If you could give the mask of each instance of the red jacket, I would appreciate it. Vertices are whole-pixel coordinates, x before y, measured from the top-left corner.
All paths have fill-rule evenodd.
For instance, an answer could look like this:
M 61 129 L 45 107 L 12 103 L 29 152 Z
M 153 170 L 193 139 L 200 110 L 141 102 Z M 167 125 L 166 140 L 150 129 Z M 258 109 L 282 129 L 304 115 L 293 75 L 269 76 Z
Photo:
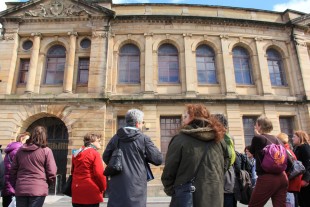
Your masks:
M 301 188 L 301 184 L 302 174 L 290 180 L 289 181 L 288 192 L 299 192 Z M 297 160 L 297 159 L 294 153 L 290 148 L 289 144 L 286 144 L 284 145 L 287 150 L 291 153 L 295 160 Z
M 79 204 L 95 204 L 103 202 L 103 193 L 106 189 L 106 178 L 103 174 L 104 169 L 100 154 L 94 149 L 89 147 L 83 147 L 82 150 L 74 154 L 72 158 L 72 178 L 73 176 L 72 184 L 72 203 Z

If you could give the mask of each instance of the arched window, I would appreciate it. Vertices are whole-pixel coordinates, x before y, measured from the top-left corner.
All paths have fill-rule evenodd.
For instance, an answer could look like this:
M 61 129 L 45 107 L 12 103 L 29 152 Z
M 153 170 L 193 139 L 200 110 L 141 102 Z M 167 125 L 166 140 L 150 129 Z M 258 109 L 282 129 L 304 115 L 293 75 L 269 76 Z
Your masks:
M 233 60 L 235 75 L 235 80 L 237 84 L 253 84 L 252 78 L 251 75 L 250 58 L 248 53 L 247 50 L 241 47 L 235 47 L 233 50 Z
M 216 75 L 215 60 L 215 55 L 213 49 L 206 45 L 200 45 L 196 50 L 196 61 L 197 71 L 198 83 L 202 83 L 215 84 L 217 83 Z
M 66 60 L 66 50 L 63 46 L 59 45 L 55 45 L 49 49 L 47 53 L 46 70 L 45 79 L 44 83 L 47 84 L 62 84 L 63 82 L 64 76 L 64 72 Z
M 275 86 L 283 86 L 287 85 L 283 67 L 283 63 L 282 58 L 279 52 L 274 49 L 268 49 L 267 52 L 267 56 L 268 66 L 270 77 L 271 84 Z
M 121 48 L 119 56 L 119 68 L 118 79 L 119 83 L 140 83 L 140 51 L 137 46 L 136 46 L 132 44 L 126 44 Z
M 159 83 L 178 83 L 179 81 L 179 64 L 178 51 L 173 45 L 169 44 L 164 44 L 159 47 L 158 52 L 158 77 Z

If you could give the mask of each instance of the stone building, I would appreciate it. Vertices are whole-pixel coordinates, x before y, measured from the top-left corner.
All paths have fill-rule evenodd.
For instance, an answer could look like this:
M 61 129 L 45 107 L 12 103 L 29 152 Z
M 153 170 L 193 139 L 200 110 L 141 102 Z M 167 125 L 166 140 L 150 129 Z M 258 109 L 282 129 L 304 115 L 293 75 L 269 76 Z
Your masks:
M 64 178 L 70 171 L 72 150 L 78 148 L 83 144 L 82 137 L 89 131 L 100 132 L 103 136 L 104 147 L 119 127 L 123 126 L 125 112 L 131 108 L 139 108 L 145 112 L 146 132 L 165 155 L 169 141 L 180 125 L 185 103 L 205 103 L 212 113 L 223 113 L 228 117 L 230 133 L 234 136 L 237 150 L 242 151 L 245 146 L 250 144 L 253 133 L 253 123 L 260 114 L 265 114 L 273 121 L 275 134 L 283 131 L 291 135 L 294 129 L 301 129 L 310 132 L 310 14 L 289 10 L 279 12 L 218 6 L 175 4 L 113 4 L 111 0 L 32 0 L 24 3 L 11 2 L 7 3 L 8 9 L 0 13 L 0 21 L 3 26 L 0 41 L 0 139 L 3 148 L 21 132 L 28 130 L 39 124 L 48 128 L 50 146 L 53 150 L 58 167 L 58 173 Z M 163 166 L 153 168 L 155 176 L 159 179 Z M 159 180 L 149 183 L 155 188 L 162 188 Z

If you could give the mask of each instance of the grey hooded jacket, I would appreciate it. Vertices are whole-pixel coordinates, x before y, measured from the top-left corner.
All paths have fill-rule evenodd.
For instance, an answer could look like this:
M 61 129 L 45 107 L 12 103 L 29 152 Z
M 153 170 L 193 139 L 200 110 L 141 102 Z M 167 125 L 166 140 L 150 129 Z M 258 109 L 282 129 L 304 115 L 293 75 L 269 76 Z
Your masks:
M 158 149 L 148 136 L 144 135 L 140 130 L 132 127 L 125 127 L 118 130 L 116 135 L 109 142 L 106 149 L 103 154 L 103 160 L 107 165 L 115 147 L 116 140 L 119 140 L 119 146 L 123 152 L 123 156 L 122 163 L 123 169 L 120 174 L 110 177 L 108 184 L 108 197 L 109 195 L 108 207 L 146 207 L 147 183 L 147 178 L 145 165 L 145 161 L 159 166 L 162 162 L 162 155 Z

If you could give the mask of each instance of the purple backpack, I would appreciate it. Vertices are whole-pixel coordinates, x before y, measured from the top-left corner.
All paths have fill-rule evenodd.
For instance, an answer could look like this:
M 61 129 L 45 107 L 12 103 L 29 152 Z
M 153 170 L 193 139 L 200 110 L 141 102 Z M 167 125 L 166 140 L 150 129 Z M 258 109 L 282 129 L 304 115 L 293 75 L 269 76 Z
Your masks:
M 263 148 L 262 152 L 264 155 L 263 159 L 261 163 L 261 166 L 264 171 L 268 173 L 274 174 L 278 174 L 286 170 L 287 164 L 287 156 L 286 149 L 280 144 L 275 144 L 273 143 L 268 145 Z

